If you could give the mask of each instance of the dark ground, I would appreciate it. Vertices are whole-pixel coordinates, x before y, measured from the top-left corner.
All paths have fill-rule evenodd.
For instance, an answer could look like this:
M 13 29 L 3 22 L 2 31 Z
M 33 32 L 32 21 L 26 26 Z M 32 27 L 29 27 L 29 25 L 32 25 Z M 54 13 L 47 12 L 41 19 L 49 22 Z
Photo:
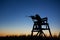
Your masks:
M 5 37 L 0 37 L 0 40 L 60 40 L 60 37 L 47 37 L 35 36 L 7 36 Z

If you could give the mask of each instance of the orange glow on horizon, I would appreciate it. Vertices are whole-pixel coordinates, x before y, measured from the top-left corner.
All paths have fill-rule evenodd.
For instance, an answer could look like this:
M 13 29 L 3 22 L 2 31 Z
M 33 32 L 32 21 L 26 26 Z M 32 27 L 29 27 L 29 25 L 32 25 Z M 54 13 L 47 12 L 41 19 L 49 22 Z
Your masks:
M 19 36 L 26 35 L 27 36 L 31 34 L 27 33 L 25 34 L 21 33 L 23 34 L 19 33 L 13 33 L 15 34 L 10 33 L 12 34 L 4 33 L 0 33 L 0 36 Z M 53 36 L 58 36 L 58 33 L 54 33 L 54 34 L 51 35 Z M 49 37 L 49 34 L 46 34 L 47 37 Z

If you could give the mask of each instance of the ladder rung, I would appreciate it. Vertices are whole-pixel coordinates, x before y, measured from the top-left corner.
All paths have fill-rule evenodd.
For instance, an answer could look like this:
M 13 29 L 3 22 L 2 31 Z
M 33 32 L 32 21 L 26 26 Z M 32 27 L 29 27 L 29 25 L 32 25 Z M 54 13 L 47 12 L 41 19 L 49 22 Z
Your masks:
M 48 28 L 42 28 L 42 30 L 51 30 Z

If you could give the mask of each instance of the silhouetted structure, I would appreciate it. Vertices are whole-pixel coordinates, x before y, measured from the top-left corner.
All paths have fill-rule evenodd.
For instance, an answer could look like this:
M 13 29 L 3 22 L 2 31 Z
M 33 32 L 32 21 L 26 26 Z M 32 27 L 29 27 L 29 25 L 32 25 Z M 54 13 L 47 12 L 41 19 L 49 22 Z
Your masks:
M 44 32 L 41 30 L 48 30 L 50 34 L 51 38 L 52 36 L 49 26 L 48 21 L 47 22 L 48 18 L 47 17 L 43 18 L 42 18 L 37 14 L 34 16 L 28 16 L 32 18 L 33 22 L 34 22 L 32 32 L 31 30 L 31 34 L 33 37 L 33 32 L 37 32 L 36 36 L 40 36 L 44 35 L 45 36 Z M 47 28 L 42 28 L 42 25 L 45 25 L 46 27 Z

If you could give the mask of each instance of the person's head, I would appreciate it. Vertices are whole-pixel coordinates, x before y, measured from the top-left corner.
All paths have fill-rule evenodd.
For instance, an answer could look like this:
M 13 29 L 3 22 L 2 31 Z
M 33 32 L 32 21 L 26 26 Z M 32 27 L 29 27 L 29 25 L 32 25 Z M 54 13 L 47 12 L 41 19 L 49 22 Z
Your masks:
M 37 14 L 34 16 L 39 17 L 41 17 Z
M 36 16 L 39 16 L 37 13 Z
M 35 18 L 41 19 L 41 18 L 38 14 L 34 15 L 37 17 Z

